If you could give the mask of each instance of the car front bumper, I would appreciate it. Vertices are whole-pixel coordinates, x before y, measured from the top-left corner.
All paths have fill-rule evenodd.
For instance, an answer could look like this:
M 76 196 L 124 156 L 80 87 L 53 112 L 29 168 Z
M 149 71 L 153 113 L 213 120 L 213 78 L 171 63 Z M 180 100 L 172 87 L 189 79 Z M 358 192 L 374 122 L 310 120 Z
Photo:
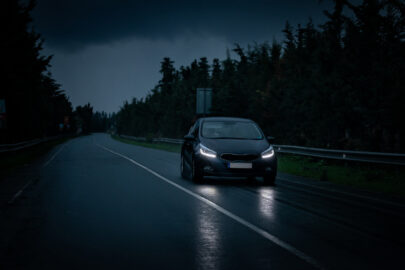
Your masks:
M 231 161 L 224 160 L 218 157 L 214 158 L 209 158 L 201 155 L 195 156 L 197 163 L 198 169 L 202 172 L 204 176 L 217 176 L 242 177 L 257 176 L 276 175 L 277 171 L 277 160 L 276 156 L 266 159 L 259 158 L 252 161 L 232 161 L 232 163 L 252 163 L 252 168 L 247 169 L 243 169 L 229 168 L 229 164 Z

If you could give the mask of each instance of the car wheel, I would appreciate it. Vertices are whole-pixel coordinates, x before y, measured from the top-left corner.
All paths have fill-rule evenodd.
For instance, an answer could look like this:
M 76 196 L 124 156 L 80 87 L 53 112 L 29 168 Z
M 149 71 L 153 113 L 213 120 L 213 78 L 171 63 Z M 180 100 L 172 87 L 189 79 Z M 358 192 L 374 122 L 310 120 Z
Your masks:
M 275 185 L 276 174 L 268 174 L 270 175 L 266 175 L 263 177 L 263 181 L 265 185 Z
M 185 162 L 184 157 L 182 154 L 181 157 L 180 170 L 182 178 L 186 179 L 187 178 L 187 174 L 185 168 Z
M 203 178 L 203 175 L 201 171 L 198 167 L 194 158 L 193 157 L 192 164 L 191 181 L 198 183 L 202 182 Z

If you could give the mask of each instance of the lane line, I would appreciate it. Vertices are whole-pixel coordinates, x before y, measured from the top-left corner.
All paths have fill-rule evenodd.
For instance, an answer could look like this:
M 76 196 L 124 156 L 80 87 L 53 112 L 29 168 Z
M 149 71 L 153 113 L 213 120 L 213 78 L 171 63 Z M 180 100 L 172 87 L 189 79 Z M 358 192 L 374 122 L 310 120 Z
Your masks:
M 65 146 L 69 144 L 71 142 L 67 142 L 67 143 L 62 145 L 58 151 L 54 153 L 54 154 L 49 160 L 44 163 L 43 167 L 47 167 L 45 166 L 49 165 L 49 163 L 53 161 L 56 156 L 63 150 Z
M 32 182 L 32 180 L 29 181 L 17 192 L 15 194 L 8 202 L 8 204 L 11 204 L 23 193 L 24 189 L 28 187 Z
M 12 204 L 23 192 L 33 181 L 31 180 L 29 180 L 21 189 L 17 191 L 14 195 L 8 202 L 8 204 Z M 67 143 L 61 146 L 59 150 L 47 161 L 46 161 L 42 167 L 46 167 L 61 151 L 66 145 L 70 143 L 70 142 Z
M 318 269 L 325 269 L 320 263 L 313 258 L 307 255 L 303 252 L 297 249 L 291 245 L 283 241 L 277 237 L 264 230 L 236 215 L 215 203 L 200 195 L 192 191 L 181 186 L 161 175 L 149 168 L 126 156 L 120 153 L 114 151 L 110 149 L 99 144 L 95 144 L 105 150 L 111 153 L 121 157 L 129 161 L 139 167 L 145 170 L 169 184 L 186 193 L 204 203 L 208 205 L 242 225 L 258 234 L 282 248 L 293 254 L 311 265 Z
M 301 183 L 297 181 L 292 181 L 287 179 L 283 177 L 277 177 L 277 178 L 282 180 L 283 181 L 291 183 L 298 185 L 307 186 L 316 189 L 324 190 L 333 193 L 338 193 L 343 194 L 349 196 L 356 197 L 367 200 L 370 200 L 382 203 L 399 207 L 405 207 L 405 204 L 397 203 L 392 201 L 388 201 L 383 199 L 375 198 L 368 196 L 364 195 L 360 195 L 353 193 L 342 191 L 341 191 L 334 189 L 327 188 L 309 184 Z

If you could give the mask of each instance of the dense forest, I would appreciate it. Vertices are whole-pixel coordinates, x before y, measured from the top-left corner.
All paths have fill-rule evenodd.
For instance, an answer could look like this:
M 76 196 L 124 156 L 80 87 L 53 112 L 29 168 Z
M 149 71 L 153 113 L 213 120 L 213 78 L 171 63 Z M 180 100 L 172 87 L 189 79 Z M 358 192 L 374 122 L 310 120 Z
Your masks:
M 93 113 L 93 109 L 90 104 L 78 106 L 74 112 L 72 105 L 61 86 L 53 79 L 49 69 L 52 56 L 43 56 L 41 53 L 43 42 L 40 34 L 36 33 L 33 29 L 32 19 L 30 13 L 35 5 L 35 1 L 26 1 L 8 0 L 1 4 L 0 17 L 2 27 L 1 44 L 2 57 L 1 62 L 1 72 L 0 111 L 0 144 L 18 142 L 31 139 L 68 133 L 76 133 L 78 128 L 84 133 L 92 131 L 105 131 L 109 123 L 107 122 L 108 116 L 104 113 Z
M 324 12 L 327 19 L 322 25 L 315 26 L 310 19 L 303 25 L 293 26 L 286 22 L 283 42 L 255 44 L 246 48 L 236 45 L 224 60 L 214 59 L 211 65 L 204 57 L 176 70 L 171 59 L 165 57 L 161 63 L 161 79 L 145 98 L 125 102 L 116 116 L 117 133 L 141 136 L 155 136 L 180 137 L 185 134 L 195 118 L 196 87 L 209 87 L 213 88 L 213 102 L 212 115 L 247 117 L 257 121 L 267 135 L 275 135 L 277 143 L 333 148 L 401 152 L 405 151 L 405 126 L 402 118 L 405 113 L 405 3 L 401 0 L 365 0 L 357 5 L 345 0 L 335 0 L 333 10 Z M 233 60 L 231 54 L 238 56 Z
M 2 118 L 2 127 L 0 131 L 0 142 L 16 142 L 28 139 L 57 134 L 60 129 L 60 124 L 67 122 L 67 118 L 72 118 L 72 106 L 61 87 L 52 77 L 48 70 L 50 63 L 51 57 L 41 55 L 42 41 L 41 36 L 32 29 L 30 13 L 34 7 L 34 2 L 30 1 L 25 6 L 18 1 L 3 1 L 0 15 L 2 28 L 1 43 L 2 50 L 1 73 L 1 85 L 0 99 L 4 100 L 6 113 Z

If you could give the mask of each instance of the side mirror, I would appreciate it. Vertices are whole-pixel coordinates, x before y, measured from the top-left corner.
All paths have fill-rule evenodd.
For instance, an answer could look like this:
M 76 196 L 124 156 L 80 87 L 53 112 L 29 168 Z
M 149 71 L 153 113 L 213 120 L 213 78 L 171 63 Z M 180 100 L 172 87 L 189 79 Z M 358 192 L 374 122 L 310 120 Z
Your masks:
M 188 139 L 188 141 L 193 140 L 196 138 L 192 135 L 188 134 L 189 135 L 185 135 L 184 138 L 187 142 Z
M 270 144 L 274 144 L 275 140 L 275 137 L 271 136 L 268 136 L 266 137 L 268 141 Z

